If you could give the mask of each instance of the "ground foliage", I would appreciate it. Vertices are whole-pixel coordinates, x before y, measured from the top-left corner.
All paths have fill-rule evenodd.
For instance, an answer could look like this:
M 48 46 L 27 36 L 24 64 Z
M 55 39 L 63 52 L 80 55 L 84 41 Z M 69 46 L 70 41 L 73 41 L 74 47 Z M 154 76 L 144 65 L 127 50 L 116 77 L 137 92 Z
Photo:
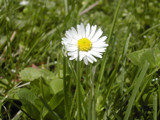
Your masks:
M 160 60 L 160 4 L 159 0 L 122 0 L 118 11 L 117 18 L 114 18 L 119 0 L 102 0 L 98 1 L 92 0 L 30 0 L 28 5 L 20 5 L 20 0 L 0 0 L 0 68 L 0 119 L 5 120 L 26 120 L 30 119 L 41 120 L 64 120 L 70 116 L 70 119 L 76 119 L 77 114 L 76 95 L 76 84 L 75 82 L 77 74 L 75 61 L 69 61 L 68 58 L 64 58 L 61 43 L 61 39 L 67 29 L 80 23 L 98 25 L 104 31 L 103 35 L 110 36 L 109 40 L 106 41 L 109 45 L 106 52 L 107 59 L 99 59 L 97 63 L 91 64 L 87 66 L 81 61 L 81 77 L 81 116 L 83 120 L 115 120 L 113 119 L 122 120 L 132 120 L 136 119 L 147 120 L 155 120 L 160 119 L 160 80 L 159 76 Z M 64 73 L 66 78 L 66 91 L 63 93 L 63 79 Z M 68 116 L 64 107 L 66 103 L 69 115 Z M 92 5 L 95 5 L 85 13 L 83 12 Z M 67 100 L 64 100 L 65 93 Z M 66 61 L 66 67 L 64 65 Z M 106 63 L 104 65 L 100 63 Z

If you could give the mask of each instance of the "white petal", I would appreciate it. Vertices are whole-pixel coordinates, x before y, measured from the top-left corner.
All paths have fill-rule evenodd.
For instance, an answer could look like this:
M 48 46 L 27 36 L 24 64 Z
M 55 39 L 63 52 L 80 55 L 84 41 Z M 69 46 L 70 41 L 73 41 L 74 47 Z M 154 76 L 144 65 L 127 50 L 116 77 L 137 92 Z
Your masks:
M 74 38 L 77 40 L 81 37 L 78 36 L 78 34 L 74 27 L 72 27 L 71 30 Z
M 105 52 L 106 48 L 92 48 L 93 51 L 100 52 Z
M 65 37 L 63 37 L 62 39 L 63 41 L 67 41 L 70 40 Z
M 75 39 L 72 39 L 72 41 L 70 41 L 67 43 L 73 46 L 77 46 L 77 42 L 79 42 Z
M 70 51 L 69 53 L 68 51 L 68 56 L 73 56 L 78 53 L 76 52 L 78 51 Z
M 80 51 L 79 54 L 80 55 L 79 58 L 80 61 L 85 57 L 86 53 L 84 51 Z
M 93 36 L 95 33 L 97 26 L 96 25 L 91 27 L 91 31 L 88 38 L 90 40 Z
M 70 40 L 64 37 L 63 39 L 62 37 L 62 43 L 61 41 L 62 45 L 67 45 L 70 41 Z
M 72 38 L 67 34 L 65 34 L 66 38 L 70 40 L 72 40 Z
M 77 25 L 77 28 L 78 34 L 81 38 L 85 37 L 85 33 L 84 26 L 81 22 L 81 25 Z
M 85 38 L 85 31 L 84 24 L 82 23 L 80 24 L 81 28 L 82 32 L 81 30 L 82 38 Z
M 68 59 L 71 60 L 75 60 L 73 59 L 77 60 L 78 55 L 76 54 L 72 54 L 72 56 Z M 77 52 L 77 51 L 76 50 L 76 52 Z
M 79 49 L 76 47 L 69 47 L 68 46 L 67 51 L 77 51 Z
M 97 42 L 104 42 L 107 38 L 107 36 L 104 36 L 100 38 L 99 37 L 98 41 L 94 41 Z
M 94 54 L 95 57 L 102 58 L 102 55 L 98 54 Z
M 61 41 L 62 46 L 63 45 L 66 45 L 66 42 L 65 41 Z
M 96 62 L 98 61 L 94 58 L 96 57 L 93 57 L 88 51 L 87 56 L 88 57 L 92 60 Z
M 101 53 L 97 52 L 96 52 L 92 50 L 91 52 L 90 50 L 90 54 L 91 54 L 96 57 L 101 58 L 102 58 L 102 57 Z
M 69 29 L 68 31 L 66 31 L 65 35 L 68 35 L 71 39 L 72 37 L 72 35 Z
M 97 41 L 102 34 L 104 32 L 100 29 L 98 29 L 98 30 L 95 34 L 91 40 L 93 42 Z
M 97 48 L 103 48 L 108 46 L 108 44 L 107 44 L 103 42 L 104 43 L 96 42 L 96 44 L 92 44 L 92 47 Z
M 86 29 L 86 34 L 85 36 L 87 39 L 90 33 L 90 24 L 87 24 Z
M 83 58 L 85 64 L 88 65 L 88 60 L 86 56 Z
M 73 60 L 77 58 L 77 56 L 75 55 L 71 57 L 70 56 L 69 60 Z
M 88 57 L 87 56 L 87 60 L 91 63 L 93 63 L 93 60 Z

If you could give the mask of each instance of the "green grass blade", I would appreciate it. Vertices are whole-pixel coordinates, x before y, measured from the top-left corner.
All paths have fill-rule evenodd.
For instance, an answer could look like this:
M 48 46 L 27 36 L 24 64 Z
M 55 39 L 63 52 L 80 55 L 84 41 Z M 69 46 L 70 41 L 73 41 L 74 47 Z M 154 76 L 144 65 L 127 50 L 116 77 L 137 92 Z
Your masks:
M 88 120 L 96 120 L 96 111 L 95 96 L 95 92 L 94 85 L 95 85 L 94 81 L 94 77 L 96 69 L 96 67 L 93 67 L 91 64 L 90 69 L 90 74 L 91 72 L 90 79 L 91 83 L 89 84 L 91 84 L 90 93 L 89 100 L 88 115 Z
M 77 120 L 81 120 L 81 97 L 80 84 L 81 76 L 80 75 L 81 71 L 79 70 L 81 70 L 80 66 L 79 55 L 79 50 L 78 52 L 77 65 L 77 76 L 76 83 L 76 87 L 77 91 L 76 89 L 77 93 L 77 109 L 78 111 Z
M 64 55 L 63 62 L 63 79 L 64 93 L 64 98 L 65 110 L 67 118 L 67 120 L 70 120 L 69 110 L 67 98 L 67 85 L 66 74 L 67 66 L 66 62 L 66 58 Z
M 66 17 L 68 14 L 68 0 L 64 0 L 65 10 Z
M 129 101 L 125 115 L 124 120 L 128 120 L 129 119 L 129 115 L 130 115 L 133 104 L 139 89 L 142 81 L 144 78 L 149 66 L 149 63 L 145 62 L 144 66 L 143 66 L 140 74 L 137 79 L 135 77 L 136 80 L 135 87 L 134 87 L 130 98 Z
M 106 100 L 107 100 L 111 91 L 113 84 L 116 79 L 116 74 L 118 70 L 120 63 L 121 57 L 120 57 L 118 62 L 114 70 L 108 79 L 109 83 L 108 87 L 107 85 L 107 89 Z
M 153 95 L 153 120 L 157 120 L 157 94 L 156 91 Z
M 138 102 L 141 97 L 147 86 L 151 81 L 153 76 L 160 68 L 158 67 L 159 68 L 155 68 L 148 76 L 147 74 L 147 79 L 145 80 L 140 92 L 137 96 L 136 100 L 134 101 L 137 102 Z
M 116 10 L 112 24 L 112 25 L 109 36 L 107 43 L 111 43 L 110 42 L 112 35 L 115 25 L 118 14 L 119 8 L 122 0 L 119 0 Z M 98 77 L 99 83 L 101 83 L 105 68 L 107 59 L 107 51 L 104 55 L 104 56 L 101 66 L 100 73 Z M 100 84 L 98 84 L 97 91 L 98 94 L 99 92 Z
M 131 32 L 126 40 L 125 45 L 123 49 L 122 60 L 122 65 L 121 70 L 122 68 L 121 72 L 122 70 L 121 75 L 121 80 L 122 78 L 121 82 L 122 80 L 121 85 L 121 94 L 123 94 L 123 88 L 124 84 L 125 72 L 126 58 L 127 51 L 128 49 L 128 45 L 131 38 Z M 127 33 L 127 35 L 128 35 L 128 34 Z
M 53 112 L 49 105 L 45 102 L 41 96 L 39 96 L 39 98 L 44 105 L 51 114 L 54 119 L 57 120 L 61 120 L 59 116 L 58 117 L 58 113 L 57 115 L 54 111 Z
M 10 101 L 11 103 L 20 110 L 29 118 L 32 120 L 34 120 L 28 113 L 24 111 L 21 107 L 16 104 L 11 100 Z
M 145 31 L 141 34 L 138 36 L 140 37 L 144 35 L 150 31 L 151 31 L 156 28 L 160 26 L 160 24 L 156 24 L 158 25 L 155 25 Z

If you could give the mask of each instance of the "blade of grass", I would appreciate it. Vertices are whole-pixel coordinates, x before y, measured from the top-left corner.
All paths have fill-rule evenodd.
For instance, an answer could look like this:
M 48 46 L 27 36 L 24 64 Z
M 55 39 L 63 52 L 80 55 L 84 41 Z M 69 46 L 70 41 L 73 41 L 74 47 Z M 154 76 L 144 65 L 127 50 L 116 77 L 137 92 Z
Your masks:
M 11 119 L 14 120 L 19 120 L 22 115 L 22 111 L 18 110 L 20 111 L 16 113 L 16 115 Z
M 90 91 L 89 101 L 88 114 L 88 120 L 96 120 L 96 111 L 95 100 L 95 96 L 94 81 L 94 76 L 96 71 L 96 67 L 93 67 L 91 64 L 90 67 L 90 74 L 91 72 L 90 79 L 91 86 Z
M 60 56 L 57 52 L 57 68 L 58 74 L 58 78 L 60 78 L 60 65 L 59 67 L 60 61 Z
M 141 72 L 137 79 L 135 78 L 134 82 L 136 79 L 135 86 L 136 87 L 134 87 L 130 98 L 129 101 L 125 115 L 124 120 L 128 120 L 132 107 L 134 102 L 139 89 L 142 81 L 144 78 L 149 66 L 149 63 L 145 62 L 145 63 L 142 68 Z
M 64 93 L 64 101 L 65 109 L 67 120 L 70 120 L 71 119 L 69 113 L 69 109 L 67 99 L 67 85 L 66 74 L 67 66 L 66 62 L 66 58 L 64 55 L 63 60 L 63 79 Z
M 156 91 L 153 95 L 153 120 L 157 120 L 157 94 Z
M 149 83 L 150 83 L 152 79 L 151 80 L 152 76 L 160 69 L 159 67 L 157 68 L 155 68 L 152 73 L 151 72 L 148 76 L 147 74 L 147 80 L 145 80 L 141 90 L 139 94 L 138 94 L 136 99 L 135 102 L 138 102 L 140 98 L 145 90 L 145 89 Z
M 160 107 L 160 86 L 158 89 L 158 101 L 159 99 L 158 104 Z M 160 110 L 158 110 L 158 116 L 160 114 Z
M 122 70 L 121 75 L 121 80 L 122 78 L 121 82 L 122 80 L 121 85 L 121 94 L 123 94 L 124 78 L 125 74 L 126 57 L 126 55 L 128 47 L 129 42 L 131 37 L 131 32 L 126 40 L 125 45 L 123 49 L 122 60 L 122 66 L 121 70 L 122 68 L 121 72 Z
M 57 120 L 61 120 L 59 116 L 53 111 L 52 110 L 49 105 L 45 102 L 41 96 L 39 96 L 39 98 L 44 105 L 51 114 L 54 119 Z
M 104 56 L 101 66 L 100 73 L 98 77 L 99 84 L 98 85 L 97 90 L 96 91 L 98 95 L 100 87 L 100 83 L 101 83 L 105 68 L 107 59 L 107 53 L 108 55 L 107 51 L 104 55 Z M 119 10 L 120 6 L 122 0 L 119 0 L 116 10 L 112 24 L 112 25 L 109 36 L 107 43 L 110 43 L 111 38 L 115 25 L 115 24 Z
M 96 120 L 96 113 L 95 100 L 95 92 L 94 85 L 94 81 L 95 69 L 97 68 L 92 67 L 92 64 L 90 69 L 91 77 L 90 78 L 92 82 L 91 83 L 91 92 L 92 98 L 91 96 L 92 100 L 92 111 L 91 109 L 92 113 L 92 120 Z
M 70 110 L 70 115 L 71 115 L 75 106 L 76 100 L 76 95 L 77 97 L 76 93 L 77 93 L 75 90 L 75 94 L 73 98 L 72 103 Z
M 65 12 L 66 17 L 68 14 L 68 0 L 64 0 Z
M 77 76 L 76 83 L 76 87 L 77 91 L 76 89 L 77 93 L 77 107 L 78 111 L 77 120 L 81 120 L 81 98 L 80 85 L 81 76 L 80 75 L 81 72 L 80 69 L 81 71 L 80 66 L 79 55 L 79 51 L 78 49 L 78 53 L 77 64 Z
M 67 60 L 68 64 L 70 68 L 70 69 L 74 75 L 75 79 L 77 79 L 77 77 L 78 77 L 74 68 L 72 64 L 69 60 Z
M 36 41 L 30 49 L 24 57 L 23 55 L 24 59 L 22 60 L 26 61 L 26 60 L 30 54 L 40 41 L 41 39 L 40 38 L 37 40 Z
M 11 42 L 12 42 L 9 36 L 9 33 L 7 33 L 7 55 L 10 59 L 11 63 L 12 68 L 13 67 L 13 63 L 12 50 Z M 9 24 L 6 24 L 6 31 L 9 32 L 8 28 L 9 30 L 8 25 Z M 8 61 L 7 60 L 7 62 L 8 62 Z
M 92 98 L 90 94 L 89 98 L 88 107 L 88 120 L 92 120 L 92 99 L 90 98 Z
M 109 85 L 107 87 L 107 94 L 105 99 L 107 100 L 111 91 L 112 87 L 113 84 L 116 79 L 116 74 L 118 70 L 120 63 L 121 57 L 120 57 L 117 65 L 116 66 L 114 70 L 108 79 L 109 83 Z
M 16 104 L 14 103 L 12 99 L 10 99 L 10 102 L 16 107 L 20 110 L 27 116 L 29 117 L 27 118 L 31 118 L 29 119 L 34 120 L 31 116 L 20 107 Z
M 148 29 L 138 36 L 139 37 L 143 36 L 144 35 L 148 32 L 151 31 L 156 28 L 160 26 L 160 24 L 156 24 L 158 25 L 155 25 Z

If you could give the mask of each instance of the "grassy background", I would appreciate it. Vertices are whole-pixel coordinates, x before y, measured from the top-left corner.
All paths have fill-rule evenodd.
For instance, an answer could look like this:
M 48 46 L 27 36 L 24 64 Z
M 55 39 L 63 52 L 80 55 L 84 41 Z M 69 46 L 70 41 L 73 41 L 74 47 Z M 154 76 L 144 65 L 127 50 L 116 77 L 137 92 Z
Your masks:
M 20 0 L 0 0 L 0 69 L 0 119 L 5 120 L 10 120 L 33 119 L 40 120 L 77 119 L 76 90 L 76 78 L 77 74 L 75 61 L 69 61 L 68 58 L 63 58 L 61 39 L 67 29 L 80 23 L 97 25 L 104 31 L 103 35 L 110 37 L 106 41 L 109 45 L 103 59 L 99 59 L 98 62 L 86 67 L 83 62 L 80 63 L 81 83 L 81 120 L 115 120 L 113 119 L 121 120 L 133 120 L 137 119 L 146 120 L 155 120 L 160 119 L 160 81 L 159 83 L 160 51 L 159 49 L 160 45 L 160 4 L 159 0 L 122 0 L 120 4 L 119 0 L 99 0 L 101 1 L 89 0 L 30 0 L 28 5 L 24 6 L 19 5 Z M 95 5 L 92 9 L 88 10 L 91 5 Z M 67 92 L 62 92 L 64 87 Z M 63 85 L 65 75 L 65 87 Z M 119 2 L 119 10 L 117 7 Z M 86 13 L 83 12 L 87 9 Z

